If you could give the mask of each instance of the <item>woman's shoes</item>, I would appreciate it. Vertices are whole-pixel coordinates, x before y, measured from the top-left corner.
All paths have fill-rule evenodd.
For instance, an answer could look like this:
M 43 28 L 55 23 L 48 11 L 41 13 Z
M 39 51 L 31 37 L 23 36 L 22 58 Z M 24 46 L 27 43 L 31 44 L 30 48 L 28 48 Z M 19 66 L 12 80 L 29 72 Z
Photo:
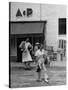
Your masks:
M 40 79 L 38 79 L 37 82 L 42 82 L 42 80 Z
M 43 80 L 47 83 L 50 81 L 48 80 Z
M 45 80 L 43 81 L 48 84 L 49 85 L 50 85 L 49 82 L 49 78 L 48 78 Z
M 43 79 L 39 79 L 36 81 L 40 82 L 45 81 L 43 82 L 49 83 L 49 78 L 45 79 L 47 80 Z

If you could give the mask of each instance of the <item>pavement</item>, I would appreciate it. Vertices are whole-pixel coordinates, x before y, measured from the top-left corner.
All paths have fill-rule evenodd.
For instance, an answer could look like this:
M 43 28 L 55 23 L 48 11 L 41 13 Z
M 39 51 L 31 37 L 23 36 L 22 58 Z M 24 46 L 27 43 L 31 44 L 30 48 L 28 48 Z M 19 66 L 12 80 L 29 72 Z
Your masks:
M 50 63 L 50 67 L 66 67 L 67 66 L 66 61 L 51 61 Z M 25 65 L 23 63 L 13 62 L 11 62 L 11 67 L 23 67 Z M 36 67 L 36 64 L 35 63 L 31 63 L 32 68 L 33 67 Z
M 25 69 L 24 65 L 22 64 L 24 63 L 11 63 L 11 76 L 10 74 L 11 80 L 11 87 L 14 88 L 28 87 L 32 87 L 45 86 L 51 86 L 62 85 L 66 85 L 66 62 L 65 61 L 61 62 L 60 62 L 55 61 L 51 62 L 50 66 L 46 66 L 47 68 L 47 73 L 49 77 L 49 83 L 43 82 L 45 81 L 39 82 L 37 80 L 38 76 L 36 70 L 36 64 L 35 63 L 31 63 L 31 68 L 29 69 Z
M 66 61 L 52 61 L 50 65 L 52 67 L 66 67 Z

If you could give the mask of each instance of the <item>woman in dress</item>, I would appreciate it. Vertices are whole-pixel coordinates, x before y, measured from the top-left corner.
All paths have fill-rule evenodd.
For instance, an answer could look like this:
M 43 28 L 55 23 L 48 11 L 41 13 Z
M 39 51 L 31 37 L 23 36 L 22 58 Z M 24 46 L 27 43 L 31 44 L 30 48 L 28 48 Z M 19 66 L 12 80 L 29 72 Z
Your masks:
M 31 66 L 30 65 L 31 60 L 32 62 L 32 58 L 30 54 L 30 50 L 32 50 L 32 45 L 30 43 L 28 37 L 25 42 L 25 48 L 22 54 L 22 61 L 26 66 L 27 67 Z
M 41 45 L 40 48 L 39 47 L 35 54 L 37 62 L 37 70 L 38 76 L 38 80 L 41 81 L 41 77 L 42 73 L 43 73 L 43 77 L 45 82 L 48 82 L 48 77 L 46 68 L 44 63 L 44 59 L 46 56 L 45 50 L 43 49 L 43 45 Z M 42 71 L 43 71 L 43 72 L 42 72 Z

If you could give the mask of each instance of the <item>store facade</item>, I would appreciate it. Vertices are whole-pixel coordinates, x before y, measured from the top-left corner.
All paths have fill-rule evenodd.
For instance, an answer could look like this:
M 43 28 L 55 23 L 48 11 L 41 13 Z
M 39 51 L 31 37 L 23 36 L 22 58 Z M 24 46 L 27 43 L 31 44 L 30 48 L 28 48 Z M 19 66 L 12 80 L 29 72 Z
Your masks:
M 43 4 L 39 4 L 25 3 L 17 2 L 13 2 L 9 4 L 10 10 L 10 18 L 9 22 L 10 28 L 9 26 L 10 32 L 10 56 L 15 59 L 12 60 L 17 60 L 17 58 L 19 51 L 19 45 L 21 42 L 22 41 L 26 39 L 27 38 L 29 38 L 31 44 L 34 46 L 36 42 L 44 43 L 44 45 L 51 46 L 53 47 L 54 51 L 57 51 L 59 43 L 59 37 L 61 37 L 61 35 L 58 35 L 58 19 L 61 18 L 66 18 L 66 6 L 62 5 L 57 5 Z M 64 34 L 63 37 L 66 37 L 66 34 Z M 62 11 L 63 9 L 63 13 Z M 65 39 L 66 41 L 66 38 Z

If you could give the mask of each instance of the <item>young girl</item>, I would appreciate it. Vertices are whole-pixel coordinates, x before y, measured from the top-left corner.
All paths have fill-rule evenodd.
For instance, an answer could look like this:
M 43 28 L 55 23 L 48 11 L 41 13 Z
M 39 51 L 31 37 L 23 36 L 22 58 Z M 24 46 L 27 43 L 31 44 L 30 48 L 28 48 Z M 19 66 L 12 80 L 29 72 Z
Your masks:
M 43 74 L 44 76 L 43 77 L 45 82 L 48 82 L 48 76 L 46 72 L 47 71 L 44 63 L 44 55 L 46 58 L 45 54 L 45 50 L 43 49 L 43 45 L 41 45 L 40 48 L 39 47 L 35 54 L 38 66 L 37 64 L 37 66 L 38 78 L 39 81 L 41 81 L 41 75 L 43 70 Z

